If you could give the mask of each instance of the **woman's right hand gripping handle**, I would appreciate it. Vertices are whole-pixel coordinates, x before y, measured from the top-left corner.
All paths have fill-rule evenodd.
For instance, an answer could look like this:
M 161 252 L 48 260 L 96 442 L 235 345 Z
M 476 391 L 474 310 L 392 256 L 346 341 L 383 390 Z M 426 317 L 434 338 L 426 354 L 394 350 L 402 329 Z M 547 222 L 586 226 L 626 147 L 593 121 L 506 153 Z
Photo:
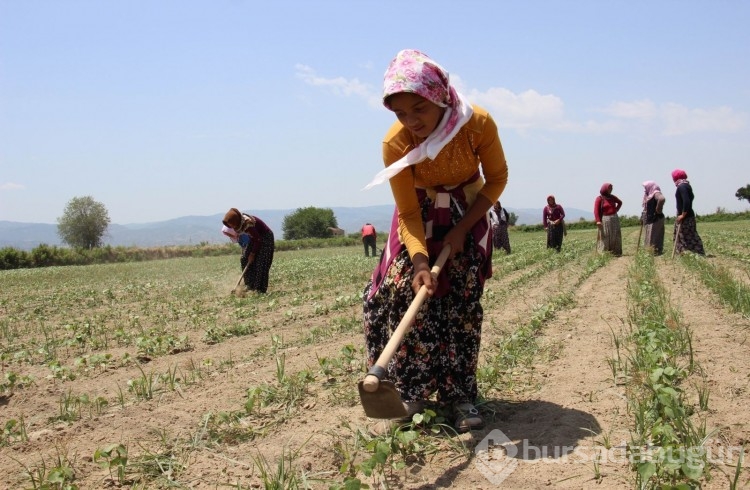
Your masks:
M 432 296 L 437 286 L 437 276 L 450 255 L 451 249 L 451 245 L 445 245 L 437 259 L 434 268 L 430 269 L 428 258 L 424 255 L 420 253 L 414 255 L 413 262 L 415 270 L 412 285 L 414 293 L 417 294 L 423 285 L 428 296 Z

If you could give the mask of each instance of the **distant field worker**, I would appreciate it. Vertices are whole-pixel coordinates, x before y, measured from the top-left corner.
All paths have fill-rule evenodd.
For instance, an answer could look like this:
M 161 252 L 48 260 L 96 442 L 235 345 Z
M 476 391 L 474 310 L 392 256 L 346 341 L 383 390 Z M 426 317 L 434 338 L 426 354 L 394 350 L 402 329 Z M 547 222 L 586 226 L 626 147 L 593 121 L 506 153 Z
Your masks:
M 496 201 L 490 211 L 490 220 L 492 225 L 493 239 L 493 245 L 494 249 L 503 249 L 507 254 L 511 254 L 511 249 L 508 232 L 509 220 L 509 214 L 507 210 L 502 207 L 500 201 Z
M 686 172 L 680 169 L 676 169 L 671 173 L 676 189 L 675 197 L 676 199 L 677 215 L 675 219 L 675 226 L 673 234 L 675 242 L 675 251 L 681 253 L 686 250 L 701 255 L 705 255 L 703 244 L 697 230 L 695 215 L 693 208 L 694 195 L 692 187 L 687 178 Z
M 369 251 L 372 250 L 372 256 L 375 257 L 376 255 L 376 248 L 377 234 L 374 226 L 370 223 L 366 223 L 362 228 L 362 239 L 364 247 L 365 256 L 369 258 Z
M 646 181 L 642 184 L 644 188 L 642 223 L 644 227 L 644 247 L 651 249 L 654 255 L 661 255 L 663 252 L 665 229 L 665 217 L 663 213 L 663 208 L 666 200 L 659 186 L 653 181 Z
M 617 196 L 612 194 L 613 186 L 611 183 L 604 183 L 600 189 L 600 195 L 596 197 L 594 205 L 594 214 L 596 223 L 598 230 L 598 250 L 601 252 L 609 252 L 616 256 L 622 256 L 622 250 L 621 225 L 617 214 L 622 205 L 622 201 Z
M 565 233 L 565 225 L 564 221 L 565 213 L 563 207 L 557 203 L 553 195 L 547 196 L 547 205 L 543 210 L 543 226 L 547 233 L 547 248 L 553 248 L 560 253 L 563 241 L 563 237 Z
M 241 261 L 242 269 L 249 263 L 247 270 L 244 275 L 244 281 L 248 291 L 255 291 L 261 293 L 266 293 L 268 286 L 270 269 L 272 264 L 275 247 L 274 235 L 271 229 L 258 217 L 243 213 L 232 207 L 225 215 L 222 223 L 240 236 L 244 234 L 249 235 L 250 243 L 243 250 Z

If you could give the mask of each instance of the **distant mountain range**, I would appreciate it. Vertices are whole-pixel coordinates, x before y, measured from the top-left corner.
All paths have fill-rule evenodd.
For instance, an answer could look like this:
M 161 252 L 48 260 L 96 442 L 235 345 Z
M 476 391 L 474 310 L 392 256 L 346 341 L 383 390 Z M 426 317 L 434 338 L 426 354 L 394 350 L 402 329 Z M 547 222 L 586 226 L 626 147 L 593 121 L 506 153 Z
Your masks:
M 220 232 L 223 213 L 209 216 L 186 216 L 164 221 L 138 224 L 110 224 L 103 240 L 106 245 L 148 247 L 224 242 L 226 238 Z M 0 221 L 0 248 L 11 247 L 22 250 L 31 250 L 41 244 L 63 246 L 57 233 L 57 224 L 26 223 L 6 221 Z M 373 224 L 378 232 L 387 231 L 390 227 L 394 206 L 389 205 L 362 207 L 331 207 L 339 225 L 347 234 L 357 232 L 367 222 Z M 297 209 L 285 210 L 256 210 L 252 211 L 273 230 L 277 241 L 283 238 L 282 220 Z M 541 224 L 541 209 L 518 209 L 508 208 L 509 212 L 514 212 L 518 217 L 518 224 Z M 593 213 L 575 209 L 566 209 L 567 221 L 593 220 Z

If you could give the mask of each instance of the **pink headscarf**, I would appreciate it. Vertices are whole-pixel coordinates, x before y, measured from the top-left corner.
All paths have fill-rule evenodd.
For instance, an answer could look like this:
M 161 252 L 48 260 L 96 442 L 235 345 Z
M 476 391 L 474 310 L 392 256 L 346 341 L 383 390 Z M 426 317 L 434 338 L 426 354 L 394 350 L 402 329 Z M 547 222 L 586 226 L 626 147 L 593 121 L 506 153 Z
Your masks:
M 644 193 L 643 204 L 644 204 L 654 197 L 657 192 L 661 193 L 660 187 L 653 181 L 644 181 L 642 185 L 643 185 L 644 189 Z
M 605 183 L 601 186 L 600 191 L 600 195 L 607 197 L 609 197 L 611 193 L 611 189 L 612 185 L 611 183 Z
M 671 175 L 674 182 L 676 186 L 678 186 L 683 183 L 688 182 L 687 179 L 687 175 L 685 171 L 681 169 L 676 169 L 672 171 Z
M 383 102 L 386 108 L 391 109 L 388 100 L 389 96 L 398 93 L 415 93 L 441 107 L 453 109 L 448 117 L 445 125 L 442 129 L 444 134 L 450 133 L 457 123 L 459 114 L 456 110 L 460 105 L 461 101 L 455 89 L 449 82 L 449 74 L 440 65 L 418 50 L 407 49 L 399 52 L 389 65 L 384 76 Z
M 402 158 L 379 172 L 365 188 L 365 190 L 388 180 L 405 168 L 428 159 L 434 159 L 440 151 L 458 132 L 474 113 L 470 103 L 450 84 L 448 72 L 422 52 L 412 49 L 406 49 L 399 52 L 389 65 L 384 76 L 383 104 L 390 109 L 387 99 L 390 95 L 407 92 L 416 94 L 441 107 L 446 108 L 445 114 L 435 130 L 424 141 Z
M 223 224 L 222 229 L 222 233 L 229 238 L 232 242 L 237 243 L 238 241 L 238 234 L 231 228 Z

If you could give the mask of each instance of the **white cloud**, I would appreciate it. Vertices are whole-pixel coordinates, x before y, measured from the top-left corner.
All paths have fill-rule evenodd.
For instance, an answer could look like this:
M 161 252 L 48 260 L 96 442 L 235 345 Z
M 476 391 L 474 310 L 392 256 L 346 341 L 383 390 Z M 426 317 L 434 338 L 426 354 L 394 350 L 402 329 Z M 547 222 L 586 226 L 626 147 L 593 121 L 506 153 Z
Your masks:
M 357 96 L 367 101 L 371 106 L 376 107 L 380 106 L 380 95 L 369 85 L 361 82 L 357 79 L 347 79 L 343 77 L 329 78 L 319 77 L 311 67 L 300 64 L 295 65 L 296 72 L 296 76 L 301 79 L 306 83 L 313 86 L 321 87 L 336 95 L 349 97 L 350 96 Z
M 492 87 L 485 91 L 481 91 L 469 88 L 458 75 L 451 74 L 450 80 L 456 89 L 463 94 L 472 102 L 488 110 L 492 115 L 499 127 L 523 130 L 530 129 L 562 129 L 575 123 L 566 122 L 564 116 L 564 103 L 560 98 L 554 95 L 543 95 L 532 89 L 517 94 L 508 89 L 500 87 Z
M 616 118 L 633 119 L 652 119 L 656 117 L 657 113 L 657 109 L 654 103 L 649 100 L 640 100 L 642 101 L 628 102 L 615 102 L 603 110 L 602 112 Z
M 552 95 L 543 95 L 533 90 L 527 90 L 517 95 L 508 89 L 496 87 L 483 92 L 475 90 L 470 91 L 466 95 L 471 101 L 487 109 L 493 116 L 501 127 L 506 127 L 524 129 L 535 128 L 554 129 L 565 125 L 564 114 L 564 104 L 559 97 Z
M 7 183 L 0 184 L 0 191 L 4 191 L 25 190 L 26 186 L 19 184 L 11 182 L 7 182 Z
M 466 90 L 459 76 L 451 75 L 451 83 L 472 102 L 480 105 L 490 111 L 500 126 L 506 128 L 529 129 L 581 130 L 587 126 L 564 120 L 564 104 L 559 97 L 552 95 L 543 95 L 531 89 L 519 94 L 504 88 L 491 88 L 485 92 L 474 90 Z M 381 107 L 381 93 L 370 85 L 362 83 L 357 79 L 347 79 L 343 77 L 327 78 L 317 76 L 314 69 L 306 65 L 299 64 L 295 66 L 297 77 L 310 85 L 323 88 L 336 95 L 343 96 L 359 96 L 373 107 Z
M 709 109 L 691 109 L 677 104 L 670 103 L 661 105 L 660 116 L 664 125 L 664 135 L 676 135 L 700 132 L 717 132 L 724 133 L 737 132 L 745 127 L 745 115 L 736 113 L 730 107 L 721 107 Z
M 676 103 L 664 103 L 658 105 L 648 99 L 634 102 L 614 102 L 600 112 L 616 119 L 636 121 L 649 124 L 648 129 L 655 129 L 666 136 L 674 136 L 691 133 L 710 132 L 730 133 L 740 131 L 746 127 L 746 115 L 735 112 L 732 108 L 724 106 L 706 109 L 696 108 L 692 109 Z
M 485 91 L 467 89 L 459 76 L 451 75 L 451 83 L 472 102 L 487 109 L 501 128 L 511 128 L 526 132 L 533 129 L 575 133 L 638 132 L 660 133 L 669 136 L 705 132 L 737 132 L 747 127 L 747 116 L 725 106 L 706 109 L 696 108 L 692 109 L 676 103 L 666 103 L 658 104 L 648 99 L 632 101 L 616 101 L 601 109 L 595 109 L 591 111 L 600 114 L 603 118 L 580 121 L 566 119 L 564 101 L 554 94 L 542 94 L 532 89 L 519 93 L 500 87 L 492 87 Z M 373 107 L 381 107 L 380 94 L 377 89 L 356 79 L 348 79 L 343 77 L 327 78 L 317 76 L 314 70 L 306 65 L 296 64 L 296 76 L 309 85 L 320 87 L 338 96 L 360 97 Z

